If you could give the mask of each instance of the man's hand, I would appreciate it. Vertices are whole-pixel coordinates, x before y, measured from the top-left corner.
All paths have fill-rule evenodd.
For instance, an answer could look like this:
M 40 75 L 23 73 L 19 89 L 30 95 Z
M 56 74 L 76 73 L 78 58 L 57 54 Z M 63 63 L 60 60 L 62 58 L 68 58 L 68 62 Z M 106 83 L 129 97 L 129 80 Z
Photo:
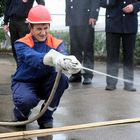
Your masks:
M 81 70 L 81 66 L 80 62 L 76 59 L 76 57 L 72 55 L 66 56 L 52 49 L 44 56 L 43 63 L 46 65 L 54 66 L 58 69 L 60 69 L 68 71 L 70 74 L 74 74 L 79 72 Z
M 134 8 L 132 4 L 131 4 L 127 5 L 127 6 L 123 8 L 123 12 L 128 13 L 129 13 L 133 12 Z
M 3 30 L 6 34 L 9 30 L 9 26 L 8 25 L 4 25 L 3 28 Z
M 90 24 L 93 28 L 96 24 L 96 19 L 92 18 L 90 18 L 89 21 L 89 26 Z
M 75 56 L 71 55 L 67 56 L 65 56 L 61 59 L 58 60 L 57 65 L 59 65 L 59 66 L 63 68 L 61 69 L 68 71 L 68 73 L 73 74 L 78 73 L 81 69 L 81 65 L 79 61 L 77 60 Z

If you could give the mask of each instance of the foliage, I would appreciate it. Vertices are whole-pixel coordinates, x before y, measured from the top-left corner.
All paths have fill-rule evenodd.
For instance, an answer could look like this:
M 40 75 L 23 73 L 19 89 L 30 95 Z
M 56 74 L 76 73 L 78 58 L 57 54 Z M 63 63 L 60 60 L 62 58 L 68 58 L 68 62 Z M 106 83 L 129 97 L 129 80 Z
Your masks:
M 135 54 L 135 59 L 134 59 L 136 64 L 140 64 L 140 35 L 138 34 L 136 39 L 136 43 Z
M 105 32 L 96 32 L 95 35 L 94 49 L 95 53 L 95 57 L 99 60 L 105 60 L 106 55 L 105 36 Z M 51 33 L 56 37 L 62 39 L 64 41 L 65 45 L 68 49 L 69 51 L 70 47 L 70 40 L 68 31 L 52 31 Z M 135 64 L 140 64 L 140 35 L 137 35 L 136 43 L 135 56 L 134 61 L 135 59 Z M 120 53 L 121 54 L 120 58 L 122 62 L 123 57 L 122 59 L 122 53 Z
M 95 58 L 97 58 L 99 60 L 105 60 L 106 54 L 105 38 L 105 33 L 103 32 L 96 32 L 95 35 L 94 49 L 95 53 Z M 68 51 L 70 50 L 70 41 L 69 32 L 66 30 L 51 30 L 51 35 L 52 33 L 55 37 L 63 40 L 66 47 L 67 47 Z M 140 35 L 137 35 L 136 43 L 135 56 L 135 64 L 140 64 Z M 1 43 L 4 39 L 5 41 L 5 37 L 3 32 L 1 28 L 0 30 L 0 41 Z M 122 60 L 123 59 L 121 54 L 120 58 L 121 57 L 120 59 Z
M 4 16 L 3 15 L 5 6 L 5 1 L 7 0 L 0 0 L 0 17 Z
M 101 57 L 101 56 L 105 56 L 105 34 L 103 33 L 97 33 L 95 37 L 94 50 L 95 48 L 95 55 Z M 52 33 L 55 37 L 63 40 L 65 45 L 69 51 L 70 49 L 70 39 L 68 31 L 61 31 L 53 30 L 55 31 L 51 31 L 51 35 Z
M 0 41 L 1 43 L 4 39 L 5 41 L 5 36 L 3 32 L 2 28 L 0 28 Z
M 99 57 L 104 56 L 106 55 L 106 51 L 105 40 L 105 33 L 103 32 L 96 32 L 95 37 L 94 47 L 95 55 Z
M 70 49 L 70 40 L 68 31 L 63 31 L 59 30 L 61 31 L 54 30 L 50 32 L 52 33 L 51 34 L 55 36 L 56 38 L 61 39 L 64 41 L 64 44 L 69 52 Z

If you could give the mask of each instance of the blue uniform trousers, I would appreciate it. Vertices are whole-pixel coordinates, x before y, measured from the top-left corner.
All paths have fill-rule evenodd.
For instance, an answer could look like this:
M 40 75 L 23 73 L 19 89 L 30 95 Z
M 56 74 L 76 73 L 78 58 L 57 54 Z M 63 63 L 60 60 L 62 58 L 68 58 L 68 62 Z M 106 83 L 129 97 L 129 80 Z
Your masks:
M 14 114 L 17 120 L 20 121 L 26 120 L 30 114 L 31 110 L 32 109 L 37 106 L 40 100 L 44 100 L 47 101 L 53 87 L 56 76 L 57 73 L 55 72 L 48 77 L 38 81 L 38 84 L 37 82 L 33 83 L 29 82 L 30 83 L 17 82 L 13 82 L 12 86 L 13 98 L 14 106 L 15 104 L 14 110 Z M 54 111 L 55 111 L 59 104 L 60 100 L 61 97 L 64 92 L 64 90 L 68 88 L 68 78 L 63 74 L 62 73 L 59 84 L 53 99 L 48 108 L 48 109 L 44 115 L 38 119 L 38 121 L 39 125 L 40 125 L 49 121 L 53 119 L 52 115 Z M 43 105 L 42 106 L 43 108 Z

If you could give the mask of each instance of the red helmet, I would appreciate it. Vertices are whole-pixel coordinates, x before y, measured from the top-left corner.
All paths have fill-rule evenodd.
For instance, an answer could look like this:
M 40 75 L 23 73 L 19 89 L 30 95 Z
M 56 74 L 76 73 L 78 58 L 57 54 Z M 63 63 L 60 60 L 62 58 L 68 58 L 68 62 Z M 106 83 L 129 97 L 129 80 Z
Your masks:
M 51 18 L 50 14 L 48 10 L 45 6 L 41 5 L 36 5 L 38 6 L 33 6 L 35 7 L 31 8 L 28 14 L 28 18 L 27 19 L 26 18 L 27 22 L 35 24 L 42 23 L 50 23 L 52 21 Z

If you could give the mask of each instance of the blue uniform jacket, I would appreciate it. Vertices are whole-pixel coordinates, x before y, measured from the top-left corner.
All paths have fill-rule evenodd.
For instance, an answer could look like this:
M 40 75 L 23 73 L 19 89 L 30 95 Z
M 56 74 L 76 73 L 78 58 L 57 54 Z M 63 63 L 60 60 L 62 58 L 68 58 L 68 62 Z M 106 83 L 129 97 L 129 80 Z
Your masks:
M 137 12 L 139 12 L 140 8 L 140 2 L 137 0 L 116 0 L 116 2 L 115 6 L 111 7 L 106 9 L 106 32 L 119 33 L 136 33 L 137 31 L 138 25 Z M 127 14 L 122 11 L 122 7 L 123 8 L 129 4 L 133 4 L 134 8 L 134 12 Z
M 44 65 L 43 62 L 43 58 L 46 53 L 49 52 L 50 49 L 52 49 L 52 46 L 50 46 L 46 45 L 46 41 L 42 42 L 38 42 L 33 36 L 31 36 L 33 43 L 34 41 L 34 45 L 35 46 L 31 47 L 24 43 L 19 40 L 15 42 L 15 46 L 18 62 L 18 66 L 15 74 L 13 78 L 13 81 L 24 82 L 39 82 L 39 80 L 42 80 L 56 70 L 55 69 L 55 68 L 50 66 Z M 67 52 L 64 46 L 64 43 L 62 42 L 57 46 L 56 46 L 55 50 L 63 54 L 67 55 Z M 50 40 L 53 42 L 54 39 L 57 39 L 53 37 L 52 36 Z

